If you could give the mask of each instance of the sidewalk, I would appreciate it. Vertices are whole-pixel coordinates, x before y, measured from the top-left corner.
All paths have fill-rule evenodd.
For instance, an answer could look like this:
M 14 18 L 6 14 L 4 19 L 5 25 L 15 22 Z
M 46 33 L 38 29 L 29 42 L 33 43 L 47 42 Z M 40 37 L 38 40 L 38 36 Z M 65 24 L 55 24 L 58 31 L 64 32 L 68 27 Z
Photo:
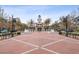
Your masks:
M 62 36 L 54 32 L 50 33 L 52 32 L 35 32 L 31 33 L 25 33 L 19 36 L 18 36 L 8 39 L 1 41 L 0 42 L 0 54 L 79 54 L 79 40 L 73 39 L 74 38 L 70 38 L 63 36 Z

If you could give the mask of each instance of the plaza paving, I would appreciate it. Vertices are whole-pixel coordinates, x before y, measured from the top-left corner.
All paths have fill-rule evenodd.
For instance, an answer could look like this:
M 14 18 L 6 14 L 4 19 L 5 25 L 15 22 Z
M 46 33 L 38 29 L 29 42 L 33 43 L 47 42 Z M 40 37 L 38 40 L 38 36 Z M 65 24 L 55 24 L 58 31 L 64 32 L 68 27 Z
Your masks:
M 0 41 L 0 54 L 79 54 L 79 40 L 78 40 L 71 38 L 60 35 L 54 32 L 29 32 L 31 33 L 28 32 L 27 34 L 27 32 L 23 34 L 9 39 L 7 39 Z

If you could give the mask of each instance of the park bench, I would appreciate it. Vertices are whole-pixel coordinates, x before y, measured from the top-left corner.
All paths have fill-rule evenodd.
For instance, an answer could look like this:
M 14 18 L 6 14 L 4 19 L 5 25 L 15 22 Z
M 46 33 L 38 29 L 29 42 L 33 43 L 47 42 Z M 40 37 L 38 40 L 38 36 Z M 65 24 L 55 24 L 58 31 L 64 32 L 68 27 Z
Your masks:
M 14 31 L 12 32 L 7 30 L 4 30 L 0 31 L 0 39 L 5 39 L 13 37 L 21 34 L 21 31 Z M 12 35 L 13 35 L 13 36 L 12 37 Z
M 1 32 L 0 35 L 1 39 L 6 39 L 10 37 L 10 33 L 8 32 L 4 32 L 6 33 Z

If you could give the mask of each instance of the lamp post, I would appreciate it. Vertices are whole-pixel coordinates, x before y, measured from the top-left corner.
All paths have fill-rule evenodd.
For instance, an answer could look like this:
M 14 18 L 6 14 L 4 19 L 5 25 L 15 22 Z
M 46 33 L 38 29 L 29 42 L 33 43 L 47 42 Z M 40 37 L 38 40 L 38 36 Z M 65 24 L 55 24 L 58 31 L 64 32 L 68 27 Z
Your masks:
M 67 21 L 68 17 L 67 15 L 66 17 L 64 17 L 63 21 L 65 24 L 65 26 L 66 34 L 65 34 L 68 38 L 68 19 Z
M 11 37 L 14 37 L 15 25 L 16 20 L 17 19 L 13 18 L 13 14 L 12 17 L 12 26 Z

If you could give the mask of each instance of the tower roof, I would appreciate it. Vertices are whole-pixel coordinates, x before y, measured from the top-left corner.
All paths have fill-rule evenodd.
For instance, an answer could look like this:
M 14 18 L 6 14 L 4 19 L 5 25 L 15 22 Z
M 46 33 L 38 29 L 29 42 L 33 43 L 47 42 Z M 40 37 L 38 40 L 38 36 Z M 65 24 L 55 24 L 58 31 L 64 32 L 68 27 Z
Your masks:
M 42 15 L 38 15 L 38 17 L 37 21 L 40 23 L 42 21 L 41 16 Z

